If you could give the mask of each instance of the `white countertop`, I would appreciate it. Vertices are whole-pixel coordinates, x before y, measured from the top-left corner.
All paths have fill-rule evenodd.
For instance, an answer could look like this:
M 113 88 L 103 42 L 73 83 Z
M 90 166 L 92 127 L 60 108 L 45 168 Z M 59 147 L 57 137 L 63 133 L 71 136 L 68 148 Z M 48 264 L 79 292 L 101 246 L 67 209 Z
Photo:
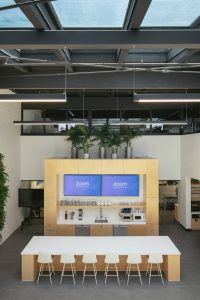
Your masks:
M 34 236 L 23 250 L 20 255 L 36 255 L 39 253 L 49 253 L 53 255 L 59 255 L 63 253 L 73 253 L 76 255 L 81 255 L 88 252 L 95 253 L 98 255 L 104 255 L 107 253 L 117 253 L 120 255 L 126 255 L 132 253 L 144 255 L 148 255 L 154 253 L 159 253 L 165 255 L 179 255 L 181 254 L 174 244 L 168 236 L 108 236 L 100 237 L 72 236 L 68 237 L 62 236 Z

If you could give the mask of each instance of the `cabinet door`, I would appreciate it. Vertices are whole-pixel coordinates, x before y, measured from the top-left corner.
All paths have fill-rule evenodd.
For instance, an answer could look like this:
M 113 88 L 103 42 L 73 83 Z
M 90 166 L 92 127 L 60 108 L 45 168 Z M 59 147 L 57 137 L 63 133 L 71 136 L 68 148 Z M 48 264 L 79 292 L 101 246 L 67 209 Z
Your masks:
M 146 232 L 146 225 L 128 225 L 128 236 L 143 236 L 147 235 Z
M 104 236 L 112 236 L 113 234 L 113 225 L 101 225 L 101 235 Z
M 57 225 L 56 228 L 56 235 L 59 236 L 74 236 L 75 234 L 75 225 Z
M 93 236 L 101 236 L 102 234 L 101 225 L 90 225 L 90 235 Z
M 52 236 L 56 235 L 56 226 L 54 225 L 48 225 L 44 227 L 44 235 L 48 236 Z

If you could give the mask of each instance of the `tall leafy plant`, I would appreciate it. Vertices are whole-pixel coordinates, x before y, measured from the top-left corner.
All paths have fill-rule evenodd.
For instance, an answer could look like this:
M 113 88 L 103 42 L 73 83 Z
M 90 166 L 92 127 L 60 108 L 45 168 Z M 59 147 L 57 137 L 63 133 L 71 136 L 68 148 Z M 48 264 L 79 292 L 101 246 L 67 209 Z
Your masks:
M 114 131 L 110 131 L 110 133 L 108 145 L 111 149 L 112 147 L 112 153 L 117 153 L 118 148 L 120 147 L 123 142 L 122 138 L 119 133 Z
M 78 147 L 80 143 L 81 139 L 80 138 L 81 133 L 80 132 L 79 126 L 74 126 L 76 127 L 71 127 L 67 132 L 67 138 L 64 140 L 69 141 L 72 143 L 72 147 Z
M 109 126 L 107 124 L 103 125 L 100 129 L 96 129 L 94 130 L 94 134 L 95 138 L 92 140 L 96 141 L 100 141 L 98 143 L 100 147 L 107 147 L 109 143 L 109 137 L 110 135 Z
M 9 197 L 9 188 L 7 184 L 9 177 L 5 170 L 4 161 L 4 155 L 0 153 L 0 239 L 1 237 L 1 233 L 4 227 L 6 218 L 6 213 L 5 209 L 8 197 Z
M 89 129 L 88 127 L 83 125 L 79 125 L 78 127 L 80 136 L 80 141 L 79 148 L 82 149 L 83 149 L 84 153 L 89 153 L 89 149 L 92 145 L 91 140 L 92 142 L 90 135 Z
M 134 130 L 134 129 L 127 125 L 125 127 L 125 125 L 120 127 L 120 134 L 124 143 L 126 144 L 126 147 L 130 147 L 132 141 L 140 136 L 140 134 L 136 133 Z

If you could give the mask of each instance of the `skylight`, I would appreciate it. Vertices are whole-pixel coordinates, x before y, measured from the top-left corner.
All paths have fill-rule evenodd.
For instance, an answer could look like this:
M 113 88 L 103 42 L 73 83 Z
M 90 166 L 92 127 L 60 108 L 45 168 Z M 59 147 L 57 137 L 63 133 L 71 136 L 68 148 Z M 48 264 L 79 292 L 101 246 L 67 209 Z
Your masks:
M 125 17 L 128 6 L 129 0 L 66 0 L 59 0 L 52 3 L 60 20 L 63 27 L 67 28 L 112 28 L 114 27 L 119 28 L 123 27 Z
M 200 0 L 152 0 L 151 4 L 142 23 L 141 27 L 188 27 L 199 17 L 200 13 Z
M 21 8 L 13 8 L 15 9 L 11 9 L 0 11 L 0 28 L 28 28 L 33 27 L 32 23 L 29 21 L 20 9 Z M 8 6 L 10 5 L 17 4 L 12 0 L 1 0 L 0 3 L 0 7 Z

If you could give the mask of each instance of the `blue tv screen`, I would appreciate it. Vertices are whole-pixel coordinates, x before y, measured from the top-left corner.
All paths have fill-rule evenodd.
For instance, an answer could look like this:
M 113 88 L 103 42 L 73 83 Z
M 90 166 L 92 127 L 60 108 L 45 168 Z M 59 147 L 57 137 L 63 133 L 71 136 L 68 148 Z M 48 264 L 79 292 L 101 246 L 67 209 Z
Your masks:
M 103 175 L 102 178 L 102 196 L 139 196 L 139 175 Z
M 99 175 L 66 175 L 65 173 L 64 178 L 64 196 L 100 196 L 101 194 L 101 176 Z

